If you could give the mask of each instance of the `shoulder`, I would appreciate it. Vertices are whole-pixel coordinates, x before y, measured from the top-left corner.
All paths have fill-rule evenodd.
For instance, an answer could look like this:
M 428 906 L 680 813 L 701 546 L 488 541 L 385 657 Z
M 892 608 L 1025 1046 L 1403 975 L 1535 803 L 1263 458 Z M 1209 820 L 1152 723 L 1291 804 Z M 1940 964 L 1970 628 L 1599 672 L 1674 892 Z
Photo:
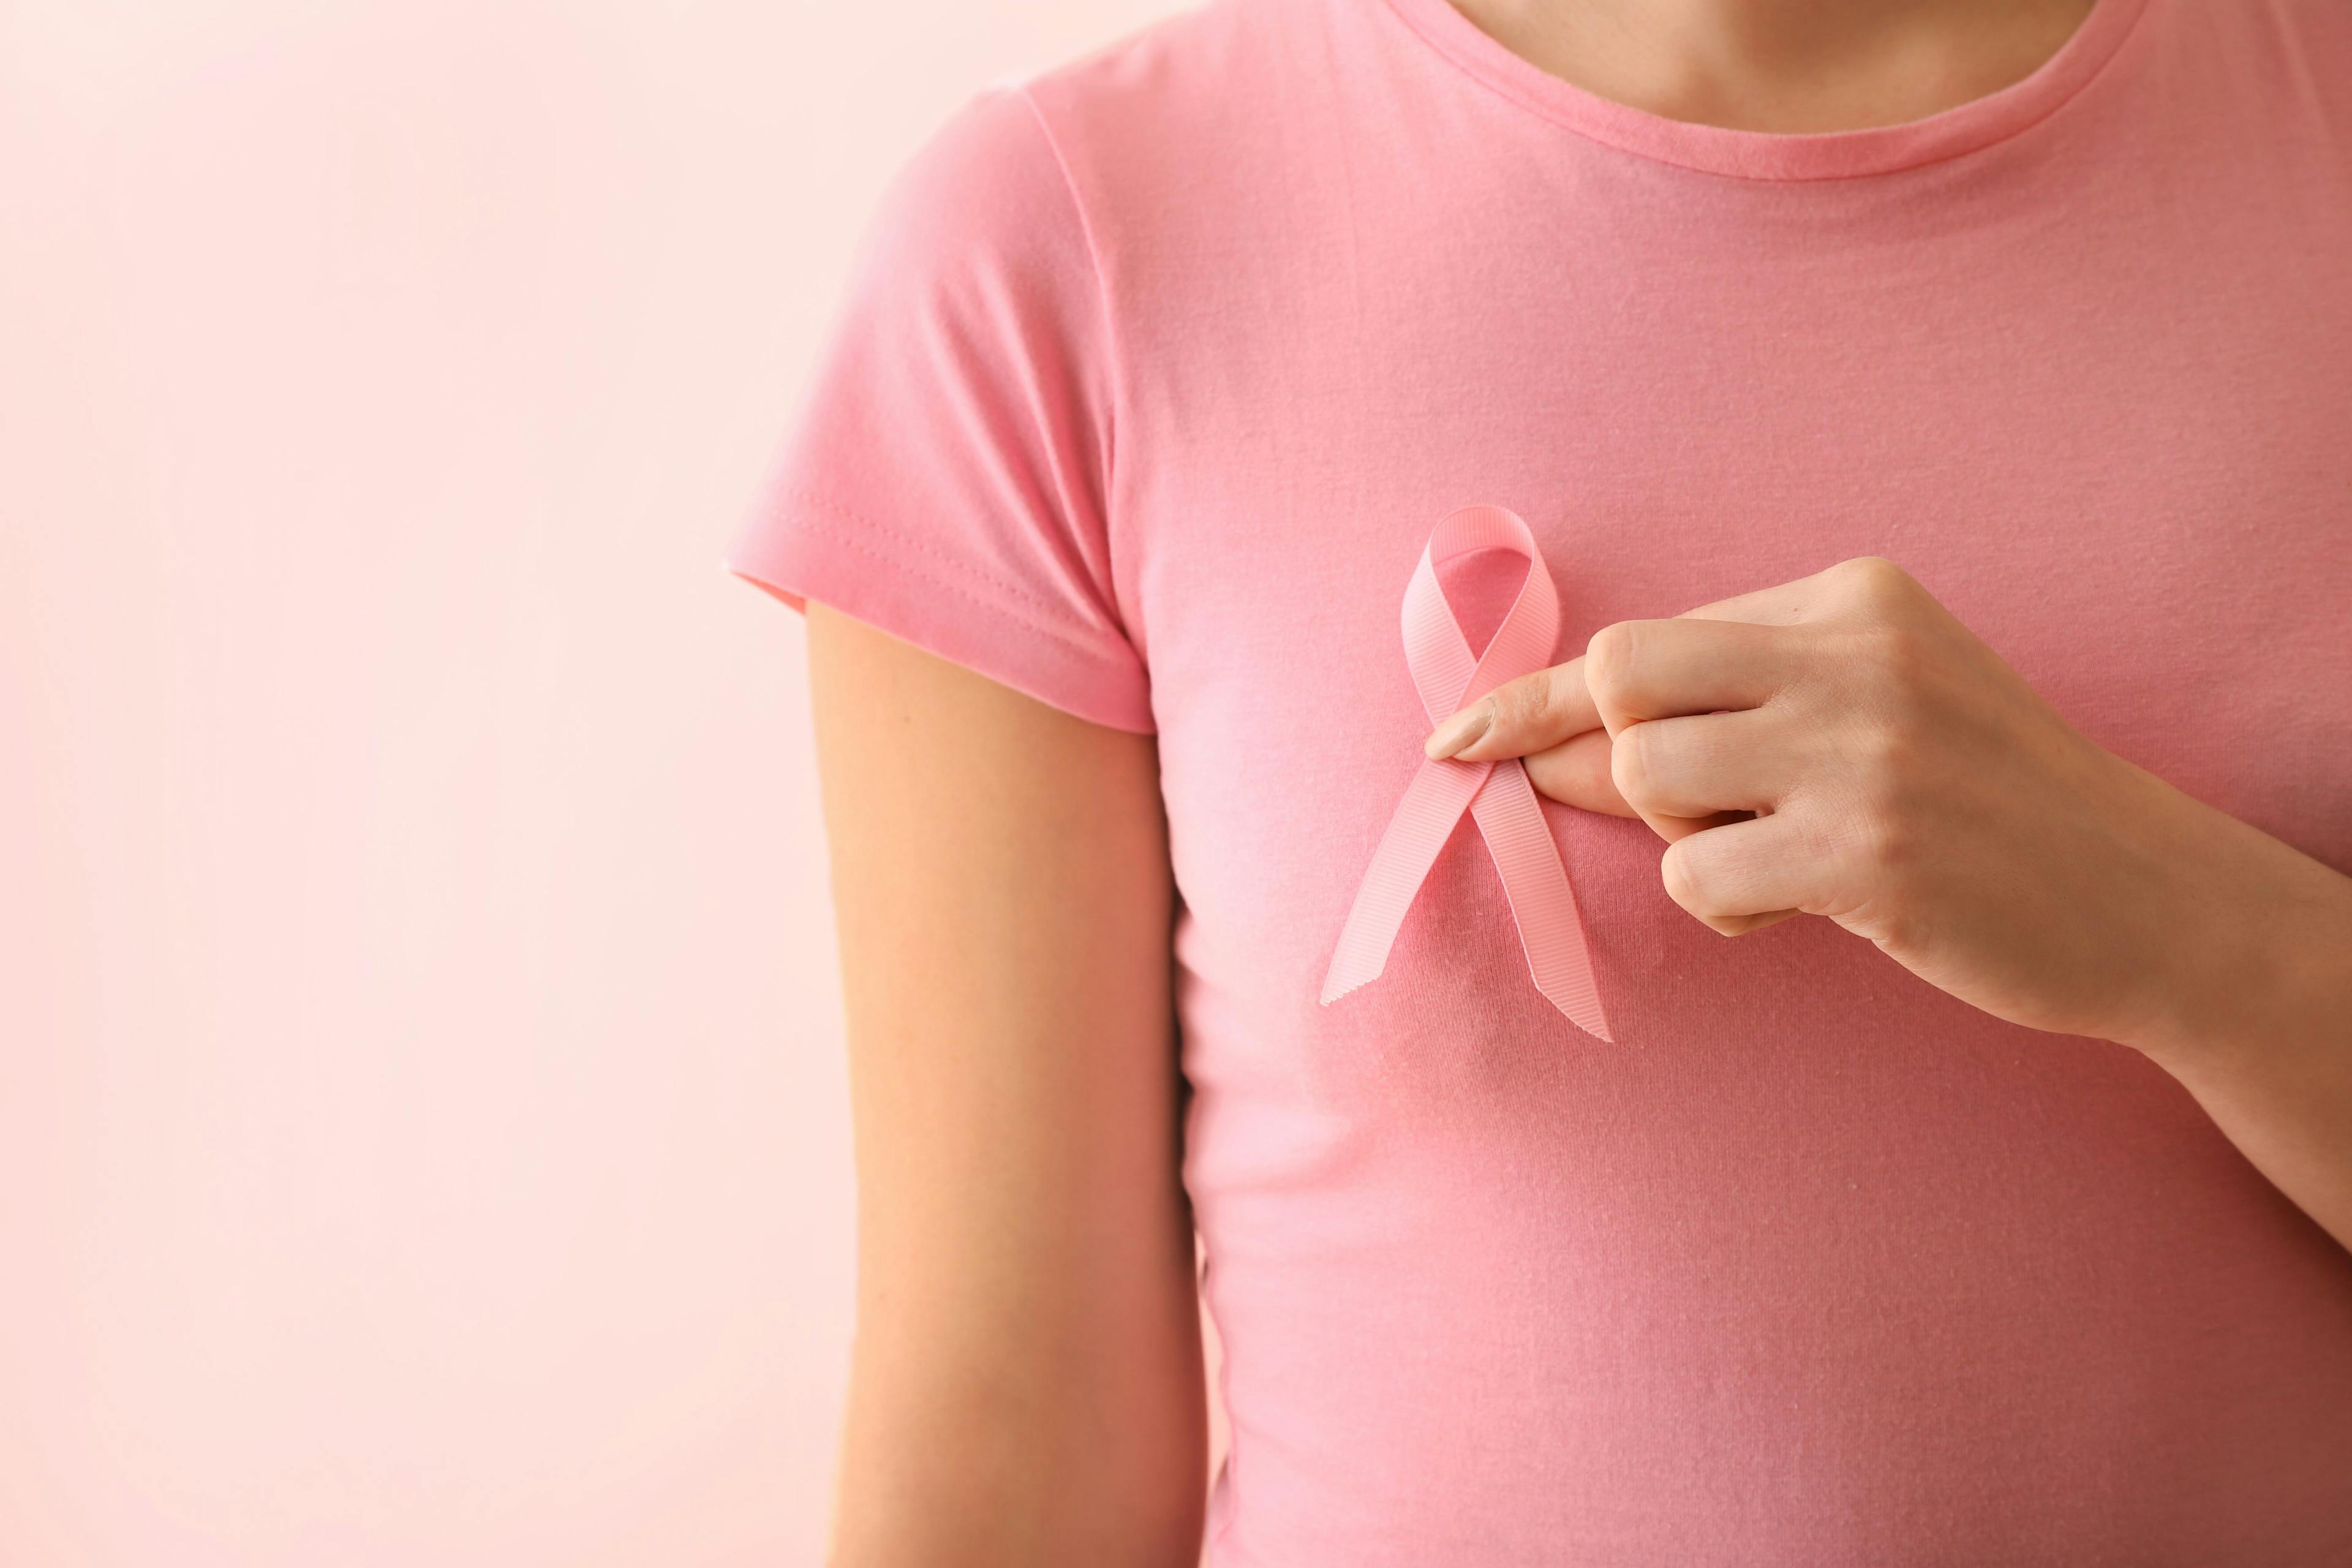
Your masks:
M 889 175 L 878 196 L 863 243 L 867 268 L 950 271 L 989 258 L 1041 259 L 1055 248 L 1059 236 L 1075 226 L 1071 198 L 1053 148 L 1034 109 L 1016 84 L 998 81 L 968 95 L 935 123 Z
M 978 208 L 986 201 L 1034 204 L 1042 191 L 1072 182 L 1075 171 L 1118 168 L 1129 174 L 1198 161 L 1208 150 L 1198 137 L 1237 126 L 1234 104 L 1262 82 L 1276 53 L 1275 37 L 1311 0 L 1208 0 L 1053 63 L 1001 76 L 970 94 L 940 121 L 900 168 L 893 184 L 940 206 Z
M 1107 155 L 1114 149 L 1207 151 L 1200 143 L 1173 141 L 1185 133 L 1239 124 L 1244 115 L 1270 116 L 1277 107 L 1254 96 L 1276 83 L 1303 33 L 1315 27 L 1320 0 L 1204 0 L 1055 63 L 1003 77 L 998 84 L 1026 94 L 1057 141 L 1081 146 L 1091 155 Z
M 1347 90 L 1349 69 L 1330 54 L 1336 16 L 1368 0 L 1207 0 L 1045 68 L 1002 79 L 1000 85 L 1027 100 L 1108 264 L 1157 253 L 1182 253 L 1198 227 L 1221 224 L 1260 186 L 1287 184 L 1280 173 L 1301 142 L 1300 121 L 1333 113 L 1331 96 Z
M 1091 248 L 1100 233 L 1127 233 L 1143 215 L 1169 210 L 1169 192 L 1217 168 L 1220 142 L 1246 134 L 1235 106 L 1280 52 L 1271 42 L 1290 15 L 1318 0 L 1208 0 L 1051 64 L 1003 75 L 971 91 L 937 121 L 888 177 L 877 205 L 866 245 L 912 263 L 950 268 L 984 257 L 1061 263 L 1074 240 Z
M 1137 319 L 1192 321 L 1214 315 L 1229 276 L 1297 225 L 1299 195 L 1318 182 L 1298 162 L 1329 158 L 1340 96 L 1355 73 L 1329 52 L 1379 26 L 1351 21 L 1381 0 L 1207 0 L 1041 68 L 1002 76 L 968 95 L 937 123 L 889 179 L 870 227 L 862 272 L 899 299 L 931 294 L 954 312 L 1052 313 L 1068 336 L 1101 335 L 1091 346 L 1108 359 Z

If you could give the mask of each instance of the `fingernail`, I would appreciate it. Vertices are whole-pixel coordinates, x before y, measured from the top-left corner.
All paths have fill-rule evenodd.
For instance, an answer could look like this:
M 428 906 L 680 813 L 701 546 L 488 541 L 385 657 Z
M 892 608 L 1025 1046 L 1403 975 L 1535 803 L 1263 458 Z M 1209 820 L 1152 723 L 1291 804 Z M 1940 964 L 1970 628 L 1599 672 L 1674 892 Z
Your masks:
M 1492 717 L 1491 705 L 1482 702 L 1455 713 L 1430 735 L 1424 744 L 1425 755 L 1432 759 L 1450 757 L 1478 739 L 1489 729 Z

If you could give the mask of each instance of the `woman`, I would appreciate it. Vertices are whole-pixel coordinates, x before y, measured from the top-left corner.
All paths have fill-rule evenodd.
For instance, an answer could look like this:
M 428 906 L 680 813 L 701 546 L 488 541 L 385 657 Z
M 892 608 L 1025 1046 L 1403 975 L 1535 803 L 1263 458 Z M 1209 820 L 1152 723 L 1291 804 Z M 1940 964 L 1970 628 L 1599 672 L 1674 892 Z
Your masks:
M 2352 1563 L 2352 9 L 2317 0 L 1216 0 L 966 103 L 902 169 L 880 207 L 803 415 L 729 564 L 806 610 L 853 1056 L 862 1293 L 835 1545 L 839 1568 L 948 1563 L 1306 1564 L 2307 1564 Z M 1199 1227 L 1233 1444 L 1206 1489 L 1192 1227 Z

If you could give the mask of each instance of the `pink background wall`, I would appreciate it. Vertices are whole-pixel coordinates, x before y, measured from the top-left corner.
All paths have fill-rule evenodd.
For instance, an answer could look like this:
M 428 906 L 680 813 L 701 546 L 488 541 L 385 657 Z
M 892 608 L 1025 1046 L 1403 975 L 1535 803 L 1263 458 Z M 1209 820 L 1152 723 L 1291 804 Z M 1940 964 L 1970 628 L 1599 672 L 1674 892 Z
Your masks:
M 16 0 L 0 16 L 0 1564 L 265 1568 L 814 1563 L 822 1539 L 849 1321 L 851 1192 L 837 1005 L 796 619 L 717 563 L 793 405 L 882 179 L 957 100 L 993 76 L 1055 61 L 1164 9 L 1143 0 L 906 0 L 891 6 L 692 0 Z

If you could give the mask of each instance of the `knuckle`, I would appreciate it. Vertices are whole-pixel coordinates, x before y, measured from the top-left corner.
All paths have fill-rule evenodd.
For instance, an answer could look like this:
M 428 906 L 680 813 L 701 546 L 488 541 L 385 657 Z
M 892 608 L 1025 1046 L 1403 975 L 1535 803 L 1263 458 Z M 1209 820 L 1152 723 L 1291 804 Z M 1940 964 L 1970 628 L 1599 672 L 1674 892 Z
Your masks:
M 1498 692 L 1501 721 L 1524 731 L 1544 727 L 1556 712 L 1559 705 L 1552 669 L 1542 669 L 1512 681 Z
M 1831 569 L 1842 585 L 1866 602 L 1887 602 L 1900 598 L 1916 587 L 1916 583 L 1906 570 L 1887 557 L 1874 554 L 1848 558 Z
M 1606 702 L 1630 689 L 1638 634 L 1636 622 L 1620 621 L 1604 626 L 1591 636 L 1586 647 L 1584 675 L 1588 687 L 1598 701 Z

